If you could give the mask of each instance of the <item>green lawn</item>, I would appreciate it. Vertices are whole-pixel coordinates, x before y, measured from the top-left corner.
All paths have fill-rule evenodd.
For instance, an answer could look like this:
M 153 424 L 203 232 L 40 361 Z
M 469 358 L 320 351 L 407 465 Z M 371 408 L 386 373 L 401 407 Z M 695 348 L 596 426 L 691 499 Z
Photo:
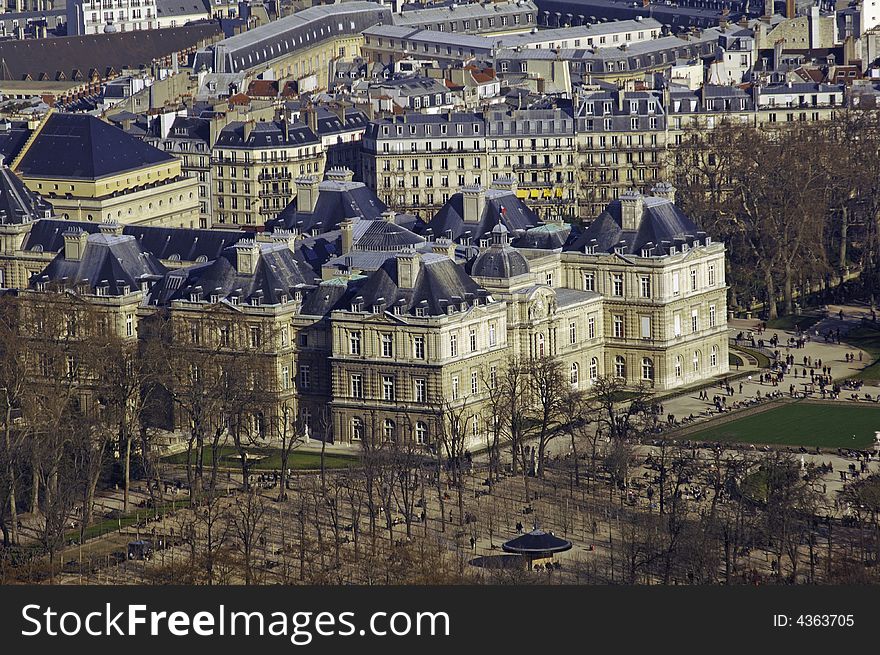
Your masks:
M 799 328 L 802 330 L 807 330 L 822 320 L 823 317 L 819 315 L 787 315 L 767 322 L 767 329 L 777 329 L 793 331 Z
M 708 426 L 704 429 L 687 435 L 687 439 L 699 441 L 716 441 L 830 448 L 864 448 L 873 444 L 875 431 L 880 429 L 880 406 L 862 406 L 854 404 L 836 404 L 816 403 L 807 401 L 788 404 L 714 426 Z
M 729 367 L 739 367 L 744 365 L 745 363 L 741 357 L 737 355 L 732 352 L 729 352 Z
M 247 450 L 252 456 L 262 457 L 252 463 L 252 470 L 276 470 L 281 468 L 280 450 L 272 448 L 254 448 Z M 287 464 L 294 469 L 320 469 L 320 453 L 293 451 Z M 357 457 L 333 454 L 325 454 L 325 464 L 327 468 L 347 468 L 358 463 Z M 220 466 L 237 468 L 241 465 L 234 447 L 221 447 L 220 452 Z M 188 461 L 186 451 L 163 458 L 163 461 L 172 464 L 184 464 Z M 205 466 L 210 466 L 212 462 L 212 455 L 209 448 L 205 448 L 203 462 Z
M 861 326 L 850 330 L 844 338 L 846 343 L 862 350 L 866 351 L 871 362 L 868 366 L 853 376 L 866 381 L 880 381 L 880 330 L 866 326 Z

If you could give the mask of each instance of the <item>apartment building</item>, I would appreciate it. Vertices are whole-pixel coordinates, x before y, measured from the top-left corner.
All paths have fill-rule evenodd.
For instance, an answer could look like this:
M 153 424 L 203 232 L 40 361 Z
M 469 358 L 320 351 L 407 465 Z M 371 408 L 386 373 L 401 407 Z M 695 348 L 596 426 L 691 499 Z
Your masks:
M 234 121 L 220 131 L 213 149 L 211 176 L 213 183 L 214 210 L 212 227 L 233 228 L 245 227 L 252 229 L 275 217 L 295 196 L 296 190 L 294 182 L 296 178 L 309 175 L 322 176 L 326 159 L 321 140 L 306 124 L 283 119 L 273 121 Z

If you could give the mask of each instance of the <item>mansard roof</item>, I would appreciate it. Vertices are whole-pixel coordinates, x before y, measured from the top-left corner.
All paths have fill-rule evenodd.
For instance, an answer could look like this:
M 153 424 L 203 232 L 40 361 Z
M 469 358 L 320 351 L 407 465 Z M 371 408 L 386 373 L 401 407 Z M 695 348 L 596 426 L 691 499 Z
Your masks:
M 104 287 L 106 296 L 123 295 L 126 287 L 131 291 L 138 289 L 144 280 L 155 280 L 166 272 L 166 268 L 151 254 L 143 252 L 133 236 L 100 232 L 88 235 L 80 259 L 67 259 L 63 249 L 43 271 L 32 278 L 32 284 L 42 281 L 57 282 L 68 288 L 86 283 L 91 290 Z M 73 233 L 83 232 L 74 228 Z
M 30 191 L 24 184 L 8 167 L 0 165 L 0 224 L 20 224 L 29 223 L 45 217 L 52 214 L 52 207 L 38 195 Z
M 462 192 L 455 193 L 430 221 L 427 228 L 435 237 L 449 237 L 458 242 L 468 235 L 473 242 L 485 237 L 500 221 L 510 232 L 515 234 L 537 226 L 540 222 L 535 212 L 519 199 L 513 190 L 492 188 L 485 191 L 485 202 L 482 213 L 478 220 L 465 220 L 464 197 Z
M 296 198 L 291 202 L 274 218 L 266 222 L 267 229 L 285 228 L 306 233 L 310 233 L 316 230 L 320 233 L 338 229 L 339 223 L 347 219 L 361 219 L 376 220 L 382 218 L 382 214 L 388 207 L 369 189 L 361 182 L 334 180 L 324 180 L 318 184 L 318 196 L 313 213 L 298 211 Z

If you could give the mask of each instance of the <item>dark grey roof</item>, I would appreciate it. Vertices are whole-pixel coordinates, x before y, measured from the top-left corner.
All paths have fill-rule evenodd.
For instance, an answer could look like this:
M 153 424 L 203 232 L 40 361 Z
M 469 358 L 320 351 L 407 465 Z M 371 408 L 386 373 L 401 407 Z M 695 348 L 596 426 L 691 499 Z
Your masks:
M 24 176 L 81 179 L 93 179 L 134 170 L 146 166 L 175 161 L 172 155 L 156 148 L 110 124 L 88 114 L 52 114 L 19 163 L 17 171 Z
M 528 555 L 540 555 L 566 551 L 571 549 L 572 545 L 570 541 L 557 537 L 551 533 L 545 532 L 536 528 L 536 529 L 526 534 L 521 535 L 503 543 L 501 548 L 506 552 Z
M 26 123 L 5 123 L 6 127 L 0 130 L 0 155 L 7 164 L 11 163 L 27 140 L 31 132 Z
M 530 269 L 527 260 L 523 255 L 510 245 L 494 244 L 483 251 L 472 261 L 470 274 L 475 277 L 509 278 L 528 273 Z
M 361 220 L 356 222 L 353 228 L 353 244 L 358 250 L 375 251 L 394 251 L 416 246 L 425 242 L 424 238 L 417 235 L 406 228 L 384 220 Z
M 138 289 L 144 280 L 155 280 L 167 270 L 156 258 L 140 249 L 134 237 L 127 235 L 108 234 L 102 232 L 88 235 L 85 248 L 79 260 L 66 260 L 63 249 L 45 269 L 31 280 L 32 285 L 41 280 L 59 282 L 68 288 L 81 284 L 87 284 L 91 290 L 104 286 L 106 290 L 106 295 L 121 295 L 127 286 L 130 292 Z
M 414 314 L 419 307 L 425 316 L 447 315 L 449 305 L 459 310 L 462 303 L 472 303 L 478 300 L 484 301 L 490 294 L 467 275 L 463 267 L 445 255 L 432 253 L 387 253 L 385 262 L 354 289 L 350 289 L 348 294 L 339 298 L 348 305 L 337 306 L 333 309 L 350 309 L 351 300 L 358 299 L 364 312 L 372 312 L 375 305 L 382 305 L 390 312 L 394 306 L 399 306 L 402 314 Z M 419 269 L 413 288 L 400 288 L 399 283 L 399 263 L 401 257 L 415 257 L 419 259 Z
M 527 248 L 547 250 L 554 250 L 563 247 L 570 238 L 572 234 L 573 229 L 572 225 L 561 223 L 547 223 L 547 224 L 532 228 L 514 240 L 514 246 L 518 248 Z
M 183 262 L 194 262 L 201 258 L 211 260 L 219 257 L 223 250 L 249 235 L 248 233 L 230 230 L 206 230 L 198 229 L 127 225 L 122 228 L 123 234 L 133 236 L 143 251 L 151 254 L 159 259 L 170 260 L 179 259 Z M 46 252 L 57 252 L 64 247 L 63 235 L 66 230 L 74 228 L 93 233 L 100 231 L 101 224 L 93 222 L 78 222 L 55 219 L 45 219 L 34 222 L 22 246 L 23 250 L 38 250 Z
M 303 233 L 310 233 L 316 230 L 321 233 L 338 229 L 339 223 L 347 219 L 379 220 L 387 207 L 378 197 L 361 182 L 350 182 L 331 180 L 324 180 L 318 186 L 319 191 L 314 212 L 298 212 L 296 198 L 290 203 L 274 218 L 266 222 L 267 229 L 271 230 L 279 228 L 296 229 Z
M 161 282 L 155 286 L 149 302 L 162 305 L 177 299 L 189 300 L 194 292 L 200 294 L 205 301 L 216 295 L 223 299 L 237 297 L 240 304 L 251 304 L 257 298 L 260 304 L 279 304 L 284 294 L 291 299 L 296 291 L 315 285 L 314 271 L 284 242 L 268 243 L 243 240 L 223 251 L 219 258 L 204 264 L 198 264 L 169 272 Z M 244 250 L 260 253 L 252 275 L 241 267 L 240 259 Z
M 51 205 L 29 190 L 19 178 L 5 165 L 0 165 L 0 224 L 18 224 L 29 223 L 51 215 L 52 211 Z
M 612 201 L 590 226 L 580 235 L 565 246 L 565 250 L 583 251 L 587 247 L 593 245 L 597 252 L 614 252 L 619 248 L 622 253 L 640 256 L 645 248 L 657 247 L 661 249 L 651 253 L 659 255 L 667 253 L 662 249 L 685 242 L 691 243 L 697 238 L 704 235 L 693 221 L 668 199 L 656 197 L 642 197 L 643 207 L 641 219 L 636 230 L 622 230 L 621 199 Z
M 365 129 L 369 122 L 369 118 L 360 110 L 349 108 L 339 110 L 340 114 L 324 107 L 319 107 L 317 110 L 317 129 L 319 135 L 325 135 L 341 133 L 361 129 Z M 340 115 L 344 115 L 344 119 Z
M 156 0 L 156 11 L 159 17 L 185 16 L 199 13 L 204 14 L 209 14 L 209 7 L 204 0 Z
M 319 139 L 308 126 L 300 122 L 288 122 L 286 128 L 282 121 L 260 121 L 255 123 L 246 140 L 244 136 L 244 123 L 236 121 L 224 127 L 217 138 L 216 147 L 253 148 L 260 148 L 287 145 L 297 146 L 318 143 Z
M 149 66 L 154 60 L 191 48 L 201 41 L 223 34 L 218 22 L 204 22 L 183 27 L 42 39 L 13 39 L 0 42 L 0 61 L 5 61 L 10 80 L 30 79 L 38 80 L 43 73 L 52 81 L 63 75 L 65 79 L 73 79 L 78 71 L 87 80 L 91 70 L 96 70 L 101 77 L 107 77 L 110 70 L 120 71 L 125 68 L 137 69 L 143 65 Z
M 190 139 L 203 141 L 210 146 L 210 120 L 196 117 L 177 116 L 173 122 L 167 138 L 172 139 Z
M 475 242 L 484 237 L 500 222 L 512 233 L 516 233 L 527 230 L 540 224 L 537 215 L 511 191 L 496 189 L 488 189 L 485 193 L 485 203 L 482 215 L 478 222 L 465 222 L 463 196 L 461 192 L 453 194 L 447 203 L 442 207 L 428 224 L 428 229 L 437 237 L 450 237 L 459 242 L 469 231 L 471 239 Z

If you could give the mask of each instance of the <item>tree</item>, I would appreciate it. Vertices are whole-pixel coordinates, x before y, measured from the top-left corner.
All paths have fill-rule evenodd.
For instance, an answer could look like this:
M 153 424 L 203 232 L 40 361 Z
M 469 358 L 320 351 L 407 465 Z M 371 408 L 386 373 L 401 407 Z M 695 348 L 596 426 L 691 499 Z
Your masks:
M 265 500 L 255 489 L 248 490 L 232 504 L 229 514 L 229 523 L 233 541 L 233 548 L 240 554 L 245 576 L 245 584 L 250 585 L 254 580 L 254 562 L 256 558 L 255 551 L 256 547 L 266 540 L 266 525 L 264 520 L 267 512 L 267 508 Z

